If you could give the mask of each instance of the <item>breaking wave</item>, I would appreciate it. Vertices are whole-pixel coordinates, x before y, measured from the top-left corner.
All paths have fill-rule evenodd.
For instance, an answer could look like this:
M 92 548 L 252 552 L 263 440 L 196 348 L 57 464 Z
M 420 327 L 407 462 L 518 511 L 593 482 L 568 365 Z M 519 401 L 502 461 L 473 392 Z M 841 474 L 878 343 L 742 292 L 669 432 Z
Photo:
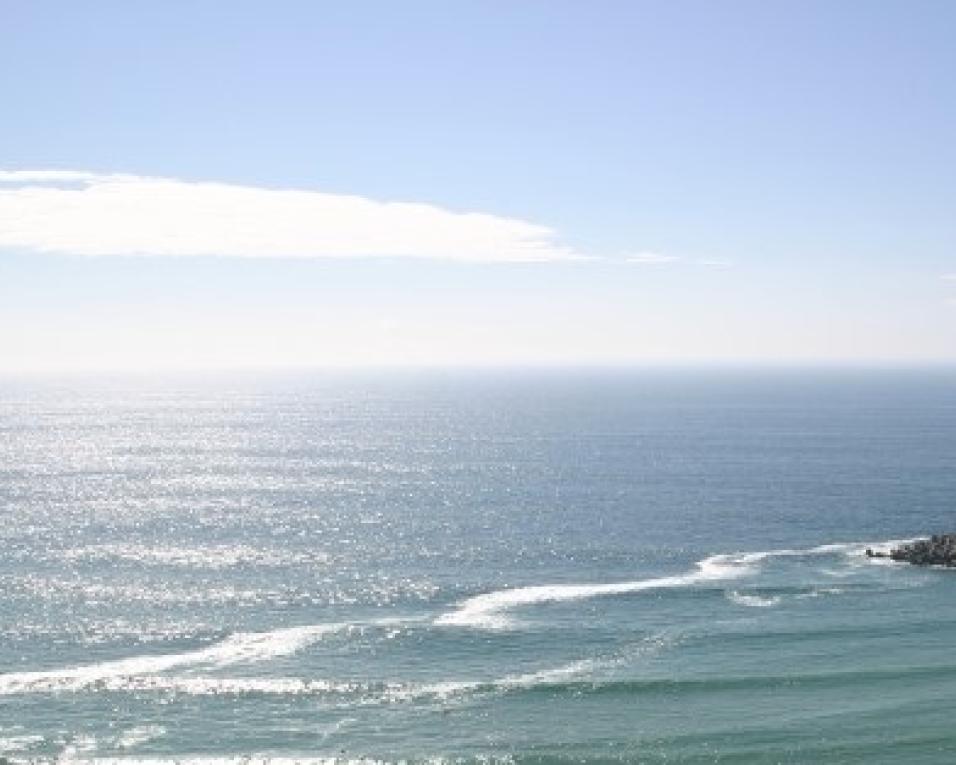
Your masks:
M 266 632 L 236 633 L 215 644 L 196 650 L 174 654 L 138 656 L 67 668 L 39 671 L 0 674 L 0 696 L 42 691 L 77 691 L 94 685 L 108 687 L 111 681 L 151 675 L 185 667 L 200 666 L 216 669 L 237 664 L 265 662 L 278 657 L 294 654 L 328 635 L 349 629 L 350 624 L 338 623 L 284 628 Z
M 712 555 L 697 562 L 693 571 L 682 574 L 623 582 L 600 584 L 569 584 L 537 585 L 499 590 L 470 597 L 459 603 L 455 609 L 438 617 L 435 623 L 439 625 L 491 629 L 506 629 L 514 624 L 509 612 L 521 607 L 675 588 L 695 587 L 708 582 L 734 580 L 758 573 L 761 564 L 769 559 L 843 555 L 850 558 L 864 560 L 862 556 L 866 548 L 887 549 L 908 540 L 890 540 L 877 543 L 856 542 L 821 545 L 806 549 L 789 549 Z M 743 605 L 760 606 L 775 605 L 777 600 L 738 595 L 736 601 Z
M 294 654 L 331 635 L 362 628 L 362 624 L 344 622 L 282 628 L 269 631 L 236 633 L 205 647 L 179 653 L 142 655 L 65 668 L 0 674 L 0 696 L 92 689 L 111 691 L 162 692 L 191 695 L 298 694 L 343 694 L 372 704 L 409 699 L 443 699 L 466 693 L 552 686 L 592 674 L 607 661 L 587 659 L 552 669 L 507 676 L 496 680 L 452 681 L 429 684 L 393 682 L 359 682 L 289 677 L 219 677 L 214 671 L 237 665 L 255 664 Z M 865 548 L 887 549 L 903 540 L 878 543 L 827 544 L 807 549 L 791 549 L 712 555 L 697 562 L 692 570 L 678 574 L 630 581 L 594 584 L 547 584 L 497 590 L 464 599 L 452 610 L 429 621 L 437 625 L 501 630 L 513 625 L 513 611 L 524 607 L 668 589 L 699 587 L 711 582 L 728 582 L 756 575 L 767 560 L 816 556 L 843 557 L 848 565 L 866 565 Z M 778 605 L 786 592 L 763 588 L 725 589 L 724 596 L 736 605 L 759 608 Z M 843 588 L 815 588 L 792 593 L 798 598 L 843 593 Z M 379 619 L 365 625 L 396 625 L 409 620 Z M 173 674 L 182 668 L 196 671 Z

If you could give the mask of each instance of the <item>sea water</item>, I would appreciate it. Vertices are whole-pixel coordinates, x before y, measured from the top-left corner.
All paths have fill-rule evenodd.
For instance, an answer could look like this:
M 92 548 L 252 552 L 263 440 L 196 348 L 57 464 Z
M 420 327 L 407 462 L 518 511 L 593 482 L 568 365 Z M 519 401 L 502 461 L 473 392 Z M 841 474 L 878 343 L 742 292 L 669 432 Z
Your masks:
M 164 761 L 808 763 L 949 763 L 956 758 L 956 572 L 867 560 L 864 548 L 956 527 L 956 372 L 949 370 L 702 370 L 588 371 L 549 370 L 189 376 L 159 378 L 7 379 L 0 386 L 0 755 L 8 761 Z

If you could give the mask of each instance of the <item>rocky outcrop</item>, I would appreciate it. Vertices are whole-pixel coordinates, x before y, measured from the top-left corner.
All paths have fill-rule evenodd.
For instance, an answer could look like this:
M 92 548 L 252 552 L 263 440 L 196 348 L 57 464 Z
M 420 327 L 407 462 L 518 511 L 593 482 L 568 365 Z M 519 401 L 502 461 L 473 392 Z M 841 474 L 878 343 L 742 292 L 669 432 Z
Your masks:
M 867 557 L 876 558 L 887 558 L 900 562 L 906 562 L 916 565 L 931 565 L 956 567 L 956 534 L 942 534 L 902 545 L 887 552 L 877 551 L 867 548 L 866 553 Z

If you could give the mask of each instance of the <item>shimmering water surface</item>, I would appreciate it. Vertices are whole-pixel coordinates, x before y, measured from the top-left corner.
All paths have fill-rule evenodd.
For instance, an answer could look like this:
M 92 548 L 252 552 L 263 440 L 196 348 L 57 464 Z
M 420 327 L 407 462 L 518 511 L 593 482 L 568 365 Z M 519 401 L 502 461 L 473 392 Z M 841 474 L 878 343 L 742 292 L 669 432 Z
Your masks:
M 9 760 L 217 760 L 239 758 L 342 761 L 531 762 L 949 763 L 956 760 L 956 573 L 867 562 L 864 546 L 956 527 L 956 371 L 437 372 L 3 381 L 0 386 L 0 753 Z

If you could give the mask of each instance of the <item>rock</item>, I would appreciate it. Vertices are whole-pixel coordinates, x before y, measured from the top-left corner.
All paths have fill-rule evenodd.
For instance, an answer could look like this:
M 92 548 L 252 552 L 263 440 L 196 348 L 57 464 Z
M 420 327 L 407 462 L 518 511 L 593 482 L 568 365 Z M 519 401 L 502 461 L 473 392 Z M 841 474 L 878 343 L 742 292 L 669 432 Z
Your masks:
M 941 534 L 902 545 L 888 552 L 873 551 L 870 547 L 866 551 L 867 557 L 876 558 L 888 558 L 900 562 L 906 562 L 916 565 L 928 565 L 956 567 L 956 534 Z

